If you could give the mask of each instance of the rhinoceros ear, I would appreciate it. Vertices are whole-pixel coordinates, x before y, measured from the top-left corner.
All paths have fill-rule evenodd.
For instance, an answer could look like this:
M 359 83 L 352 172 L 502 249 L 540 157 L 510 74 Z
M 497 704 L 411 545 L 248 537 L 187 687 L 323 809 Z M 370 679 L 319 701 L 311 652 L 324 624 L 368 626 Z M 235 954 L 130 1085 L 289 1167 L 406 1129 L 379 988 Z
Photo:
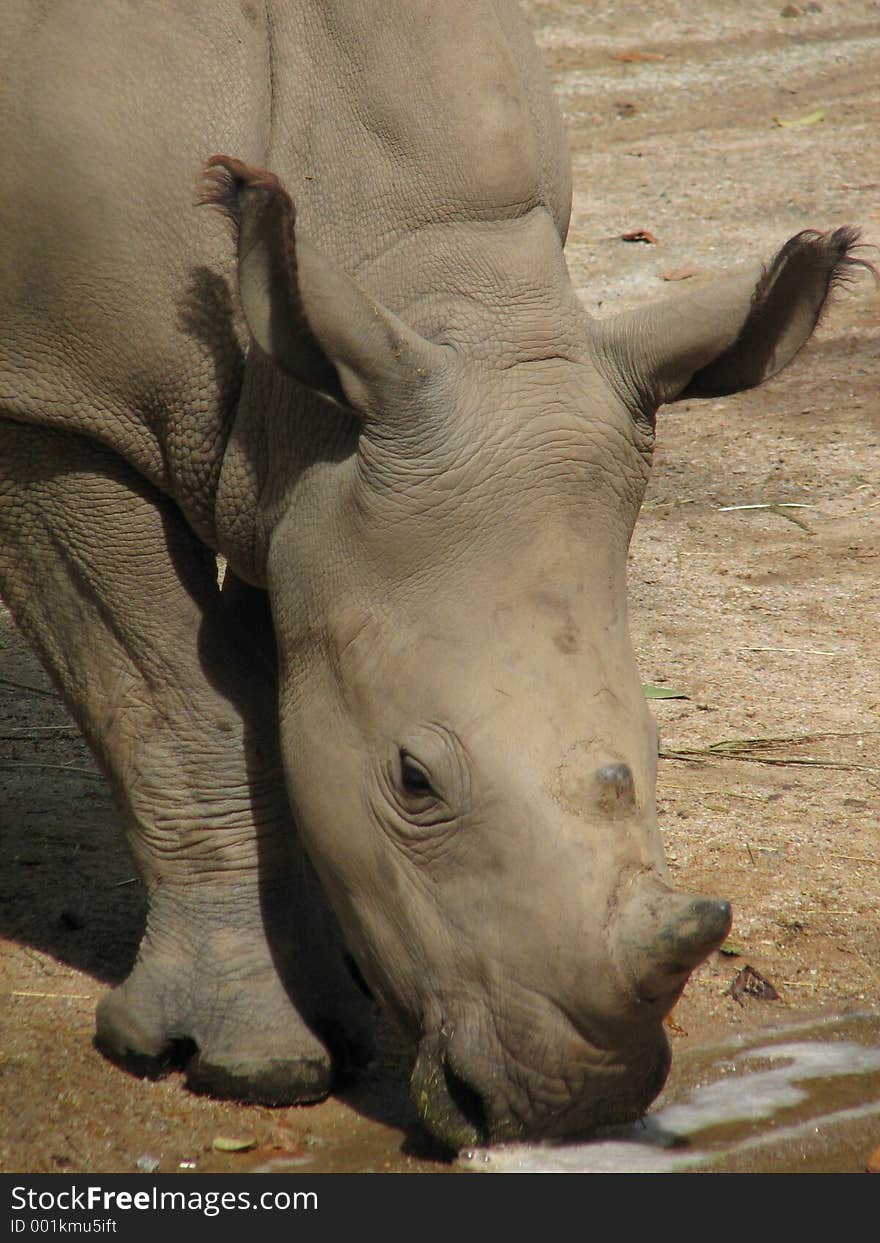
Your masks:
M 255 342 L 287 375 L 337 400 L 344 400 L 365 417 L 392 407 L 408 388 L 418 388 L 439 364 L 440 350 L 413 331 L 379 303 L 326 256 L 296 233 L 294 203 L 275 175 L 227 156 L 212 156 L 205 168 L 199 203 L 219 206 L 233 223 L 237 234 L 239 294 L 245 318 Z
M 755 387 L 781 370 L 807 341 L 817 323 L 833 285 L 849 278 L 858 267 L 874 271 L 870 264 L 852 255 L 860 237 L 856 229 L 840 228 L 827 234 L 806 231 L 790 239 L 766 268 L 735 273 L 689 291 L 685 295 L 596 324 L 605 347 L 618 366 L 622 365 L 632 386 L 650 409 L 679 398 L 719 396 Z

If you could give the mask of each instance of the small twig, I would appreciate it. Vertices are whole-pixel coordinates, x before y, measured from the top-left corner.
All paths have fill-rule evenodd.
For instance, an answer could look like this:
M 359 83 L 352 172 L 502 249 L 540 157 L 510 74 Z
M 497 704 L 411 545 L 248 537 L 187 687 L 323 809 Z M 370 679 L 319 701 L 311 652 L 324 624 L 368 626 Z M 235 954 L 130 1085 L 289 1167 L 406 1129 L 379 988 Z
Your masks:
M 0 760 L 0 767 L 8 769 L 33 768 L 86 776 L 98 780 L 103 780 L 102 775 L 97 771 L 66 765 L 60 765 L 41 762 Z
M 771 512 L 793 523 L 806 532 L 810 534 L 814 533 L 807 523 L 789 511 L 796 509 L 814 508 L 813 504 L 801 503 L 780 503 L 766 503 L 748 504 L 720 507 L 716 512 L 731 512 L 749 510 Z
M 26 946 L 22 946 L 22 953 L 33 961 L 44 975 L 52 975 L 54 972 L 38 952 Z
M 54 699 L 57 698 L 55 692 L 36 687 L 3 677 L 0 677 L 0 686 L 30 693 L 36 695 Z
M 32 992 L 16 990 L 9 993 L 8 995 L 14 997 L 23 997 L 45 999 L 70 999 L 93 1000 L 92 994 L 68 994 L 44 992 Z
M 798 527 L 808 534 L 814 534 L 813 529 L 802 519 L 793 513 L 788 512 L 788 508 L 780 505 L 774 505 L 769 507 L 769 511 L 785 519 Z
M 763 646 L 757 646 L 755 647 L 743 647 L 738 650 L 742 651 L 755 652 L 769 652 L 789 654 L 801 654 L 831 657 L 837 655 L 837 653 L 822 650 L 810 649 L 799 649 Z
M 678 750 L 661 750 L 658 758 L 689 762 L 704 758 L 717 758 L 757 763 L 773 766 L 807 766 L 844 771 L 872 773 L 880 773 L 880 768 L 857 764 L 824 760 L 814 757 L 774 757 L 763 755 L 753 755 L 710 747 Z
M 121 887 L 129 885 L 137 882 L 138 878 L 136 877 L 132 877 L 121 881 L 115 882 L 113 887 Z
M 742 504 L 720 507 L 718 508 L 717 512 L 731 512 L 747 510 L 768 510 L 806 508 L 814 508 L 815 505 L 807 503 L 790 503 L 781 502 L 777 503 L 764 503 Z
M 880 729 L 876 728 L 851 731 L 830 731 L 781 736 L 744 738 L 740 739 L 727 739 L 711 745 L 718 748 L 746 749 L 759 748 L 764 749 L 788 743 L 797 744 L 807 742 L 820 741 L 832 738 L 858 738 L 870 734 L 880 734 Z
M 854 856 L 833 851 L 826 851 L 826 853 L 834 857 L 850 861 L 880 865 L 880 859 L 863 856 Z

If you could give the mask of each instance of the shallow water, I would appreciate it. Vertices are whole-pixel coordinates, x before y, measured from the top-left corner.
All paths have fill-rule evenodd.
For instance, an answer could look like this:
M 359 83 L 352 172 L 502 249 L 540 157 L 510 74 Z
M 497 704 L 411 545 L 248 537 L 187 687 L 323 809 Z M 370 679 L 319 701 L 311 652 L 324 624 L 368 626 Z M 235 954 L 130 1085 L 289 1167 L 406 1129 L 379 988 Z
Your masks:
M 463 1153 L 453 1165 L 441 1159 L 417 1124 L 407 1100 L 405 1079 L 401 1079 L 390 1099 L 383 1093 L 381 1109 L 371 1095 L 354 1092 L 340 1110 L 335 1126 L 298 1158 L 280 1158 L 248 1166 L 254 1172 L 572 1173 L 707 1172 L 863 1172 L 869 1155 L 880 1145 L 880 1012 L 872 1011 L 769 1028 L 713 1044 L 676 1050 L 668 1086 L 643 1120 L 590 1141 L 564 1145 L 509 1145 Z
M 458 1164 L 465 1170 L 496 1173 L 597 1172 L 863 1172 L 867 1158 L 880 1143 L 880 1013 L 863 1013 L 771 1030 L 679 1053 L 669 1084 L 644 1120 L 593 1141 L 568 1145 L 512 1145 L 462 1154 Z

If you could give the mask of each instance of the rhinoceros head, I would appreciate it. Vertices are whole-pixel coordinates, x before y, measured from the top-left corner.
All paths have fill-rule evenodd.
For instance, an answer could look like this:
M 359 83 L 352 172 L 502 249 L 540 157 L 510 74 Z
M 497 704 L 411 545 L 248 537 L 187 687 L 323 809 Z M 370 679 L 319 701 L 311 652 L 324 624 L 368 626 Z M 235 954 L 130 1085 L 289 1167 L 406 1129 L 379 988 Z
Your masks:
M 641 1114 L 662 1086 L 670 1061 L 662 1023 L 690 973 L 725 938 L 731 918 L 727 902 L 677 892 L 668 879 L 655 814 L 656 732 L 645 704 L 627 629 L 625 570 L 628 544 L 647 480 L 656 407 L 680 395 L 728 392 L 758 383 L 783 365 L 808 335 L 855 238 L 848 232 L 796 237 L 763 272 L 728 277 L 684 300 L 596 323 L 589 320 L 571 290 L 553 224 L 541 211 L 520 220 L 517 245 L 481 259 L 488 274 L 462 310 L 421 306 L 422 331 L 388 310 L 295 231 L 291 199 L 273 176 L 218 156 L 212 198 L 223 201 L 238 225 L 240 299 L 255 342 L 286 373 L 318 394 L 311 416 L 338 426 L 329 450 L 305 472 L 271 528 L 267 574 L 281 665 L 281 726 L 291 801 L 303 836 L 362 975 L 419 1043 L 412 1088 L 425 1123 L 447 1143 L 572 1134 Z

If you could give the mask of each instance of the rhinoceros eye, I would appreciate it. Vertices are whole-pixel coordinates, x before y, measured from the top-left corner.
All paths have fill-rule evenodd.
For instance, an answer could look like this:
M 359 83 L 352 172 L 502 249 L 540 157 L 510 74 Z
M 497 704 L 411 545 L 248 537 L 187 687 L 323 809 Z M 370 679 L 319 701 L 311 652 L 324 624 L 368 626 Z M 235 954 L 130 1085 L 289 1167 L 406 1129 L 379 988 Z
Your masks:
M 405 739 L 398 739 L 385 767 L 384 790 L 397 816 L 398 827 L 421 831 L 453 823 L 470 809 L 470 783 L 461 745 L 447 728 L 438 724 L 427 724 L 410 729 Z
M 411 798 L 416 799 L 437 797 L 426 769 L 421 763 L 403 749 L 399 752 L 400 772 L 400 782 L 402 790 Z

